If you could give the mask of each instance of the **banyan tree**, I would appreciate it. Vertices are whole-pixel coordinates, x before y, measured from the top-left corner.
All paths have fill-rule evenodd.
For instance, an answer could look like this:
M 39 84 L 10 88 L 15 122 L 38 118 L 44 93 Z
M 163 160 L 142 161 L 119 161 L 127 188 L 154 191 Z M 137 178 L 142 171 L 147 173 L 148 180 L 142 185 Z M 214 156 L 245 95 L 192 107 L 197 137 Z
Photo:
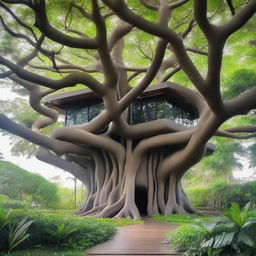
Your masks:
M 84 216 L 117 217 L 127 217 L 138 218 L 142 215 L 163 214 L 194 212 L 182 188 L 182 178 L 187 170 L 208 154 L 214 154 L 215 147 L 209 141 L 210 137 L 217 136 L 239 139 L 247 139 L 255 136 L 256 128 L 253 124 L 245 126 L 223 128 L 223 124 L 234 116 L 243 115 L 253 116 L 255 105 L 256 86 L 247 84 L 238 94 L 226 100 L 223 96 L 223 90 L 228 91 L 228 85 L 223 86 L 223 75 L 222 68 L 225 64 L 225 56 L 231 54 L 234 41 L 228 40 L 241 29 L 250 27 L 253 22 L 256 9 L 256 1 L 158 0 L 92 0 L 76 1 L 64 0 L 60 2 L 49 0 L 0 0 L 1 22 L 5 40 L 16 43 L 16 49 L 12 48 L 9 54 L 1 54 L 0 61 L 2 70 L 1 77 L 12 81 L 28 90 L 30 106 L 42 116 L 27 127 L 13 121 L 2 112 L 0 116 L 0 128 L 22 137 L 39 146 L 36 154 L 37 158 L 71 173 L 85 184 L 88 190 L 88 196 L 76 212 Z M 246 45 L 254 49 L 255 45 L 253 38 Z M 245 59 L 238 55 L 236 60 L 241 62 Z M 244 44 L 244 37 L 236 38 Z M 44 132 L 47 127 L 50 133 Z

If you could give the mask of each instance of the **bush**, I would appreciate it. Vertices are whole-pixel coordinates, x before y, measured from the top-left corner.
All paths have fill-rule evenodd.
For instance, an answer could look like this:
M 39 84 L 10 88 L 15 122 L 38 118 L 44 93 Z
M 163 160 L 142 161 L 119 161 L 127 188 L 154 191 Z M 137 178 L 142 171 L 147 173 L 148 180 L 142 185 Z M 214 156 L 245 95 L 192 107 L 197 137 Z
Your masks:
M 196 248 L 200 245 L 204 238 L 207 232 L 202 228 L 198 226 L 189 224 L 191 225 L 183 225 L 181 226 L 177 229 L 171 232 L 167 235 L 167 239 L 170 244 L 171 247 L 178 250 L 183 251 L 187 250 L 191 248 Z
M 79 217 L 66 214 L 62 214 L 62 212 L 56 212 L 53 214 L 49 213 L 49 211 L 30 211 L 16 210 L 14 212 L 15 218 L 19 219 L 27 216 L 29 220 L 33 220 L 30 230 L 30 239 L 25 241 L 19 249 L 28 249 L 32 248 L 36 246 L 40 246 L 48 248 L 54 248 L 83 249 L 88 248 L 97 244 L 108 240 L 115 234 L 116 230 L 114 226 L 108 223 L 103 222 L 85 218 L 79 218 Z
M 27 201 L 13 200 L 10 199 L 6 201 L 3 205 L 5 208 L 12 209 L 25 209 L 32 208 L 31 203 Z
M 201 207 L 216 210 L 222 209 L 231 205 L 231 202 L 236 202 L 241 207 L 245 206 L 251 200 L 251 206 L 254 207 L 256 206 L 256 181 L 252 181 L 242 184 L 229 184 L 225 182 L 219 182 L 211 184 L 205 187 L 198 187 L 198 186 L 191 188 L 187 189 L 187 194 L 191 201 L 193 206 L 199 208 Z
M 172 232 L 168 235 L 168 239 L 171 245 L 171 247 L 187 251 L 183 255 L 192 256 L 205 256 L 222 255 L 229 256 L 233 255 L 248 256 L 252 256 L 256 255 L 256 219 L 251 217 L 252 215 L 249 209 L 249 202 L 242 210 L 237 203 L 232 203 L 230 208 L 224 210 L 223 217 L 215 219 L 212 223 L 201 221 L 203 220 L 194 221 L 194 225 L 185 225 Z
M 1 234 L 0 247 L 0 251 L 4 251 L 9 253 L 16 247 L 25 241 L 29 236 L 28 231 L 33 221 L 27 221 L 27 219 L 25 216 L 23 219 L 19 220 L 16 219 L 11 216 L 11 210 L 7 210 L 1 207 L 0 208 L 0 230 Z

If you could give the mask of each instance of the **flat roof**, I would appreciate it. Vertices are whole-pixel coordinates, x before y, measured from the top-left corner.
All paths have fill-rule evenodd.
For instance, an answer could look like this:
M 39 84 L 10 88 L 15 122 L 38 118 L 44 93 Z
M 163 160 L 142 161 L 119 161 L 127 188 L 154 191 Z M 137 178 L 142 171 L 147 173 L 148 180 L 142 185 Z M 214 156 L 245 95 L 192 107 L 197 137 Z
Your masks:
M 180 90 L 181 86 L 177 84 L 169 82 L 166 82 L 160 85 L 154 85 L 147 88 L 138 98 L 139 99 L 150 97 L 153 97 L 159 95 L 165 95 L 176 105 L 182 108 L 187 109 L 191 111 L 196 114 L 198 112 L 195 106 L 192 101 L 189 97 L 184 95 Z M 88 88 L 83 88 L 85 89 L 80 89 L 62 93 L 50 95 L 46 97 L 43 101 L 47 106 L 55 108 L 62 113 L 66 106 L 73 103 L 81 103 L 84 101 L 92 102 L 101 100 L 101 97 L 97 96 L 92 90 Z

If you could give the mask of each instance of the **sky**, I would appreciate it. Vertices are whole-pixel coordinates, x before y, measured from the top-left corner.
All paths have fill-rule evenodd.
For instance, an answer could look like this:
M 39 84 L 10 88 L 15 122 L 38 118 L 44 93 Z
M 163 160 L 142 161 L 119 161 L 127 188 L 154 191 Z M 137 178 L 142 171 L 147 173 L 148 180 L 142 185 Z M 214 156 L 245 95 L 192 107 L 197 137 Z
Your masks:
M 11 151 L 11 147 L 9 138 L 0 134 L 1 147 L 1 151 L 4 157 L 4 160 L 9 161 L 28 171 L 39 174 L 49 180 L 56 176 L 60 176 L 61 180 L 61 186 L 67 187 L 72 189 L 74 185 L 73 180 L 69 178 L 74 176 L 60 169 L 45 163 L 38 160 L 34 157 L 27 159 L 26 157 L 22 157 L 12 156 Z M 243 168 L 239 169 L 233 171 L 233 176 L 238 179 L 245 180 L 249 180 L 256 177 L 254 174 L 256 171 L 255 169 L 250 169 L 248 166 L 246 158 L 240 160 L 243 164 Z M 7 88 L 0 87 L 0 100 L 6 100 L 15 99 L 18 95 L 14 93 Z

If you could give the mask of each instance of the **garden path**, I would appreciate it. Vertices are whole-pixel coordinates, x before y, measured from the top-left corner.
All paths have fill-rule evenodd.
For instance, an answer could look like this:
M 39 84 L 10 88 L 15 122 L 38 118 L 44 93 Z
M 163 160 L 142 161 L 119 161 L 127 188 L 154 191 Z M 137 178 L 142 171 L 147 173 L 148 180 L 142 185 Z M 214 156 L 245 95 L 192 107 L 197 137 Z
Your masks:
M 117 234 L 110 240 L 106 242 L 91 248 L 86 251 L 87 255 L 109 255 L 107 256 L 116 255 L 124 256 L 147 255 L 155 256 L 166 255 L 182 255 L 171 248 L 165 239 L 165 234 L 170 231 L 176 229 L 178 225 L 165 222 L 148 219 L 144 219 L 144 224 L 139 224 L 126 226 L 118 228 Z

